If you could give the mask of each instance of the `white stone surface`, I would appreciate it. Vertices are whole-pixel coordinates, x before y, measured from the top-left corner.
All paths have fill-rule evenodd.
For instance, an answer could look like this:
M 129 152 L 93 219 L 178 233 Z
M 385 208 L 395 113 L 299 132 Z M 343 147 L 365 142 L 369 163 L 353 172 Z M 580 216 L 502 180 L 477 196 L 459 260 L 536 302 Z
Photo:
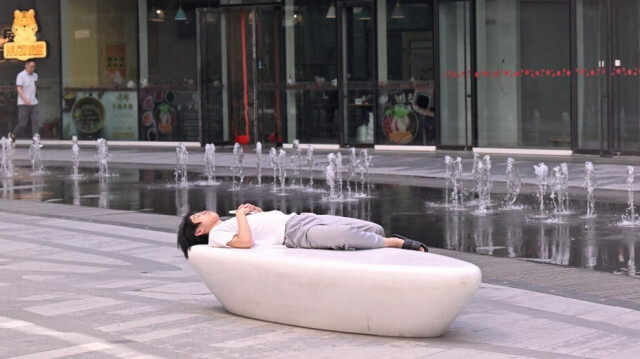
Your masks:
M 435 254 L 389 248 L 355 251 L 343 251 L 294 249 L 277 246 L 256 247 L 246 250 L 226 248 L 216 248 L 202 245 L 191 247 L 190 262 L 207 286 L 227 310 L 238 315 L 279 323 L 336 331 L 389 336 L 414 337 L 433 337 L 441 335 L 449 326 L 478 289 L 481 281 L 481 273 L 478 267 L 466 262 Z

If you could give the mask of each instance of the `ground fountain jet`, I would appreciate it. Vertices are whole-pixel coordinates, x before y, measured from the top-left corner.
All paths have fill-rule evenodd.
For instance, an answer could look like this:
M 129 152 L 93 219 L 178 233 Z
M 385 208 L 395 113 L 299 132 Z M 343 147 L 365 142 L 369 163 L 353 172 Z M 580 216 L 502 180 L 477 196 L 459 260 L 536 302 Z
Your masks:
M 314 152 L 314 147 L 313 149 L 312 145 L 308 145 L 306 155 L 306 162 L 309 169 L 309 189 L 312 190 L 314 185 L 313 172 L 314 160 L 313 156 Z
M 71 177 L 73 179 L 77 179 L 82 177 L 79 173 L 79 149 L 80 151 L 77 141 L 77 136 L 73 135 L 75 136 L 72 136 L 72 165 L 73 173 Z
M 36 133 L 33 137 L 33 140 L 29 150 L 32 166 L 32 174 L 38 176 L 46 173 L 46 170 L 44 168 L 41 156 L 41 149 L 43 146 L 40 141 L 40 135 Z
M 562 198 L 561 205 L 563 213 L 570 213 L 569 198 L 569 172 L 567 163 L 561 163 L 560 167 L 561 169 L 561 180 Z
M 176 168 L 174 172 L 177 187 L 185 188 L 188 187 L 187 173 L 188 157 L 189 155 L 185 145 L 183 143 L 179 143 L 176 149 Z
M 338 199 L 342 199 L 344 198 L 343 191 L 343 181 L 342 177 L 343 165 L 342 154 L 338 151 L 335 158 L 335 174 L 336 192 Z
M 369 168 L 371 167 L 372 161 L 372 156 L 368 154 L 367 148 L 360 151 L 360 155 L 359 164 L 362 194 L 362 196 L 370 196 Z
M 534 165 L 534 169 L 537 180 L 538 186 L 537 197 L 539 201 L 539 217 L 545 217 L 544 206 L 544 196 L 546 191 L 548 174 L 548 167 L 542 162 L 537 165 Z
M 562 175 L 561 168 L 558 166 L 552 168 L 551 183 L 551 192 L 550 197 L 554 206 L 554 210 L 553 212 L 556 216 L 556 220 L 561 212 L 563 212 L 562 208 L 564 201 L 563 197 L 562 180 Z
M 455 210 L 462 210 L 464 207 L 464 196 L 463 198 L 464 191 L 462 179 L 463 171 L 462 161 L 461 157 L 457 157 L 452 163 L 451 176 L 453 185 L 452 189 L 451 198 L 451 208 Z
M 633 166 L 627 166 L 627 178 L 626 182 L 628 194 L 628 207 L 626 211 L 626 214 L 622 216 L 623 224 L 634 225 L 638 224 L 638 216 L 635 211 L 634 196 L 634 185 L 635 177 L 634 172 L 635 170 Z
M 333 153 L 329 153 L 327 156 L 328 162 L 327 166 L 325 170 L 325 178 L 326 182 L 329 187 L 329 200 L 333 201 L 338 199 L 335 188 L 336 183 L 336 155 Z
M 7 178 L 13 177 L 14 171 L 13 157 L 15 152 L 15 146 L 13 142 L 10 138 L 1 137 L 2 151 L 2 156 L 0 159 L 0 176 Z
M 587 191 L 587 210 L 586 217 L 595 217 L 595 204 L 594 191 L 597 187 L 597 183 L 596 179 L 595 170 L 592 162 L 587 161 L 585 164 L 585 180 L 583 186 Z
M 451 183 L 453 189 L 453 158 L 447 155 L 445 155 L 445 206 L 449 208 L 450 202 L 450 200 L 452 197 L 449 190 L 449 184 Z
M 295 139 L 293 142 L 293 148 L 292 163 L 294 172 L 293 187 L 299 186 L 302 187 L 301 171 L 300 170 L 302 163 L 301 150 L 299 140 Z
M 204 163 L 205 165 L 205 174 L 207 178 L 207 184 L 211 185 L 216 183 L 215 159 L 215 145 L 212 143 L 205 145 Z
M 491 160 L 489 155 L 485 155 L 481 161 L 478 156 L 474 156 L 474 167 L 472 171 L 477 183 L 478 203 L 479 205 L 477 213 L 484 214 L 487 212 L 487 208 L 490 204 L 490 196 L 493 185 L 493 182 L 491 176 Z
M 256 148 L 257 166 L 258 186 L 261 186 L 262 174 L 262 144 L 260 141 L 256 142 Z
M 482 176 L 483 164 L 478 153 L 473 154 L 472 177 L 476 184 L 476 190 L 479 202 L 482 195 L 481 193 L 482 189 Z
M 286 152 L 284 149 L 280 149 L 278 153 L 278 161 L 279 177 L 280 181 L 281 193 L 283 194 L 285 193 L 286 175 L 286 170 L 285 166 L 286 162 Z
M 506 204 L 505 208 L 510 209 L 514 207 L 514 204 L 520 192 L 521 188 L 521 179 L 517 169 L 514 165 L 514 159 L 509 157 L 507 160 L 507 165 L 505 173 L 506 181 L 507 194 L 506 199 Z
M 244 155 L 243 150 L 240 144 L 236 142 L 233 148 L 233 164 L 231 168 L 233 175 L 233 189 L 235 190 L 239 189 L 244 179 L 243 172 L 243 165 Z
M 109 154 L 107 141 L 103 138 L 101 138 L 96 141 L 97 150 L 98 152 L 96 158 L 98 162 L 98 166 L 99 170 L 97 176 L 100 177 L 108 177 L 109 175 L 108 163 L 110 159 L 111 155 Z
M 358 193 L 358 181 L 356 177 L 356 173 L 358 166 L 358 159 L 356 154 L 356 150 L 354 147 L 350 147 L 349 152 L 348 164 L 347 169 L 347 194 L 349 198 L 355 197 L 353 195 Z M 351 183 L 355 184 L 353 192 L 351 188 Z
M 272 166 L 273 172 L 273 192 L 277 192 L 277 186 L 278 166 L 278 156 L 277 151 L 273 146 L 270 150 L 269 156 L 270 158 L 270 162 Z

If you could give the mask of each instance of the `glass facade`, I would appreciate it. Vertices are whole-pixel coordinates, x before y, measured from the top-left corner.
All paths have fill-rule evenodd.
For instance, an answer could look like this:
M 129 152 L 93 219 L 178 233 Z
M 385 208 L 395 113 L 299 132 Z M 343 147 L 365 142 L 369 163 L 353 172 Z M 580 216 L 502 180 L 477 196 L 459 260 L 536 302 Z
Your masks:
M 378 101 L 379 105 L 377 119 L 379 127 L 378 143 L 393 145 L 436 145 L 435 114 L 435 56 L 434 1 L 407 0 L 403 1 L 387 0 L 378 2 Z
M 60 30 L 61 44 L 62 94 L 62 139 L 69 139 L 74 135 L 80 140 L 92 140 L 100 138 L 111 140 L 138 140 L 138 105 L 136 88 L 138 79 L 137 4 L 127 0 L 115 0 L 107 2 L 95 0 L 61 0 L 60 5 L 60 15 L 62 26 Z
M 571 43 L 570 39 L 571 21 L 569 1 L 479 0 L 477 4 L 477 68 L 474 73 L 477 83 L 477 107 L 478 145 L 482 147 L 542 148 L 571 148 Z M 546 19 L 541 27 L 540 19 Z
M 207 0 L 54 0 L 33 0 L 24 10 L 17 3 L 0 2 L 3 53 L 11 54 L 15 47 L 12 28 L 14 11 L 35 9 L 36 39 L 47 43 L 48 55 L 37 62 L 42 138 L 91 140 L 102 137 L 109 140 L 220 143 L 291 143 L 295 138 L 304 143 L 350 146 L 398 145 L 409 146 L 551 149 L 634 154 L 640 152 L 640 93 L 639 46 L 631 40 L 640 33 L 640 5 L 637 1 L 571 0 Z M 0 64 L 0 131 L 9 132 L 17 120 L 15 77 L 23 67 L 23 61 L 1 57 Z

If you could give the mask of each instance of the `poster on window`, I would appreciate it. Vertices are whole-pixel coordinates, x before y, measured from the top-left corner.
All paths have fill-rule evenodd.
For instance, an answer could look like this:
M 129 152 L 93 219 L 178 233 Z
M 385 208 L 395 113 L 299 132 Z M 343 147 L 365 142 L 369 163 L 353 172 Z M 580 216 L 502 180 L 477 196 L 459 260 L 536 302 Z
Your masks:
M 76 91 L 68 90 L 63 97 L 63 124 L 64 138 L 68 139 L 75 135 L 81 140 L 94 140 L 100 138 L 104 138 L 108 140 L 138 140 L 138 111 L 137 96 L 135 91 Z
M 125 58 L 126 44 L 106 44 L 105 47 L 105 62 L 106 66 L 107 76 L 115 81 L 122 81 L 126 76 L 126 69 Z

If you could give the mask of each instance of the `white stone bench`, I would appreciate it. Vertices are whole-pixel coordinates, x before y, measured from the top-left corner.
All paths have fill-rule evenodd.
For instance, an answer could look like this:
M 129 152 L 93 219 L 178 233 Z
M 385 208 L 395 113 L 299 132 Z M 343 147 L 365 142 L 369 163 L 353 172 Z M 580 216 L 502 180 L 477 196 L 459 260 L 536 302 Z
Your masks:
M 436 254 L 390 248 L 352 251 L 293 249 L 282 246 L 266 246 L 247 249 L 215 248 L 204 245 L 191 247 L 188 260 L 214 295 L 229 312 L 242 316 L 279 323 L 326 330 L 377 335 L 408 337 L 432 337 L 441 335 L 473 296 L 481 282 L 481 270 L 473 264 Z

